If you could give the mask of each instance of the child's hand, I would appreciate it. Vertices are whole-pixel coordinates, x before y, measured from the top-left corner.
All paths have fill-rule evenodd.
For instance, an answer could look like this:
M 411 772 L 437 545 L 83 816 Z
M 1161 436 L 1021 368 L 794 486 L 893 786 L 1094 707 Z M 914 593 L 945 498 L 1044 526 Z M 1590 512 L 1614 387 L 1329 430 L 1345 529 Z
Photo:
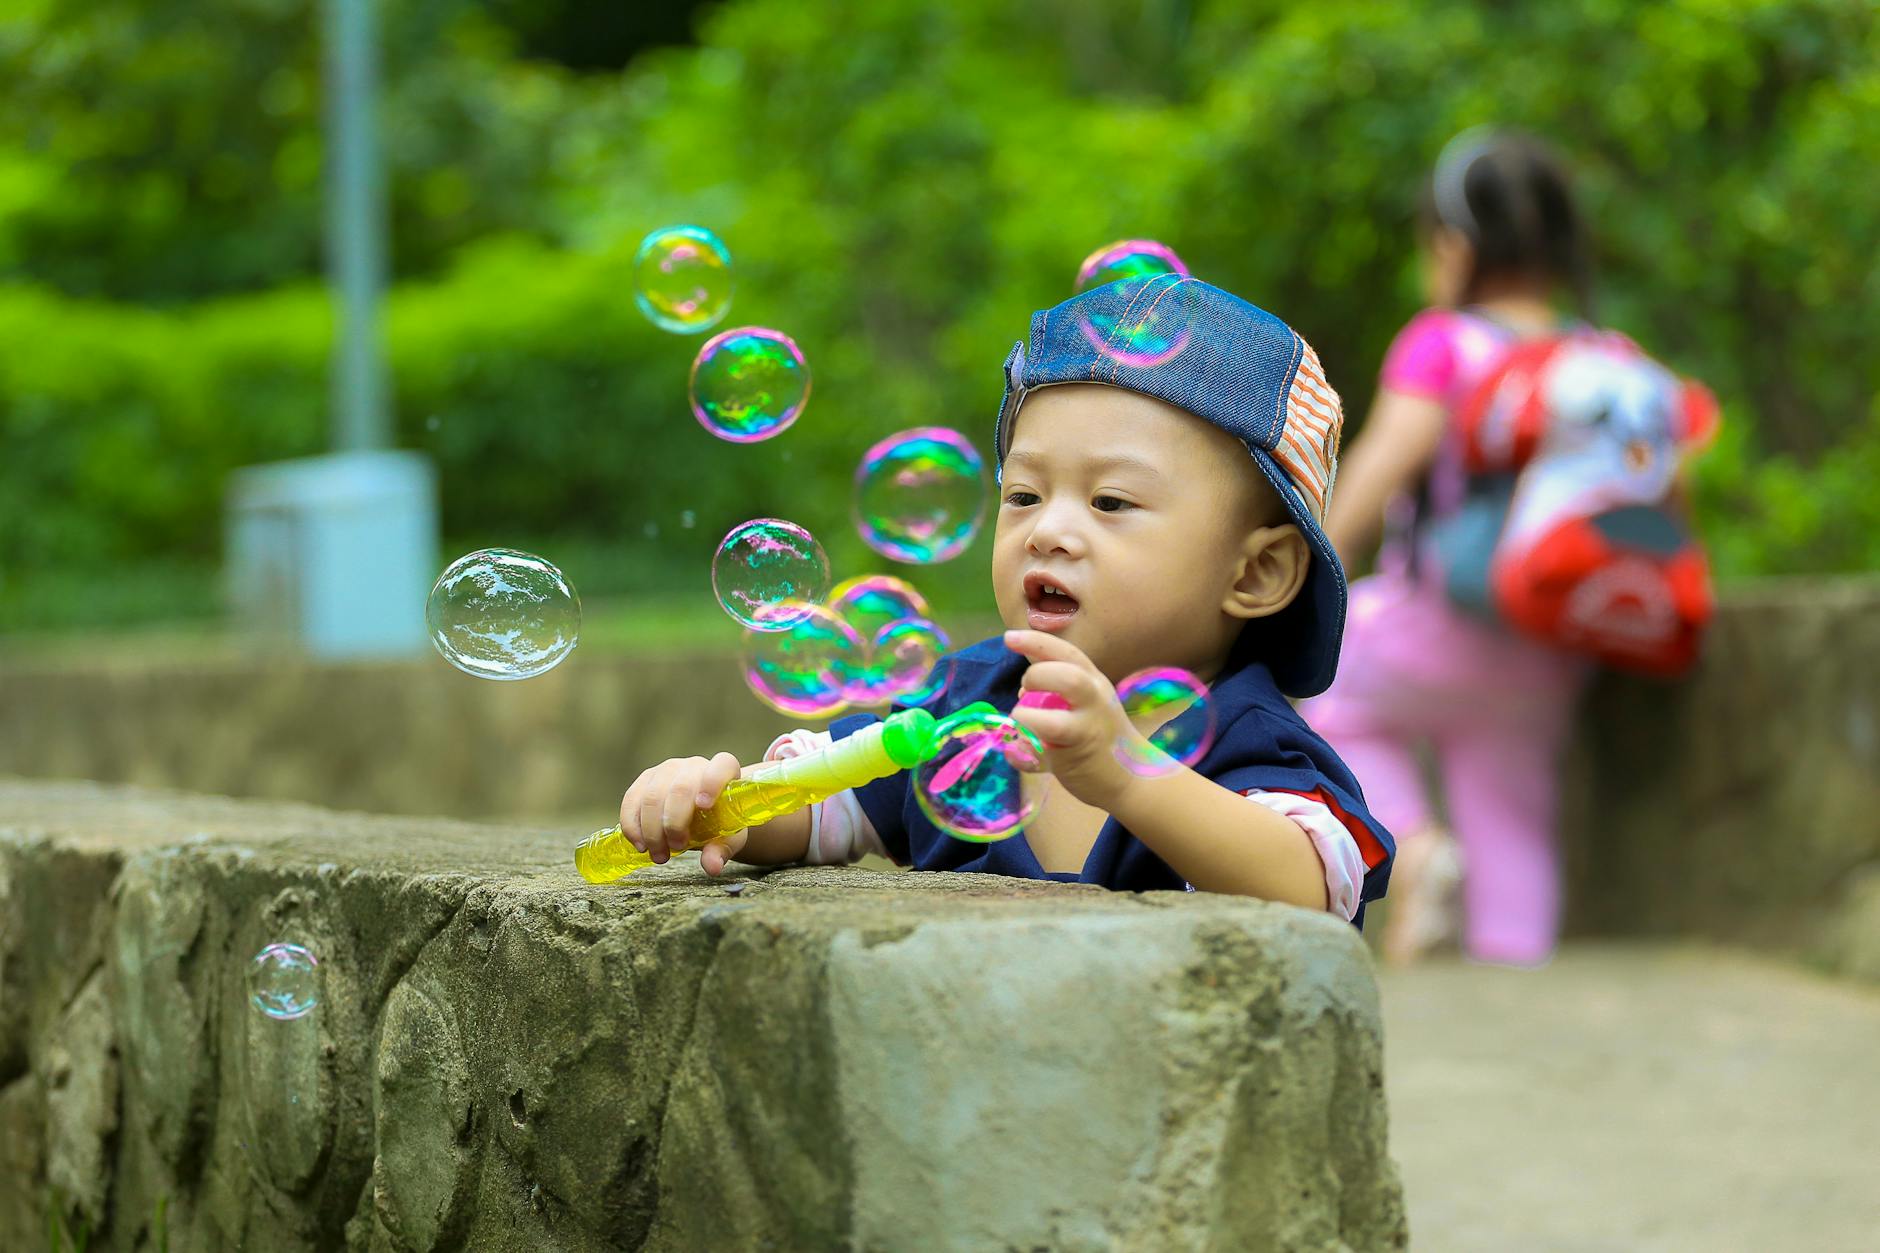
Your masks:
M 721 752 L 709 760 L 699 757 L 670 759 L 641 773 L 621 799 L 620 829 L 635 849 L 647 853 L 658 865 L 687 848 L 690 827 L 696 813 L 713 805 L 730 781 L 739 777 L 740 765 L 732 754 Z M 702 846 L 700 863 L 707 873 L 715 876 L 723 872 L 726 861 L 740 851 L 748 838 L 748 831 L 741 830 Z
M 1116 756 L 1119 745 L 1142 736 L 1128 719 L 1110 680 L 1074 644 L 1047 633 L 1029 630 L 1007 631 L 1006 646 L 1031 660 L 1021 684 L 1022 693 L 1052 693 L 1070 707 L 1022 704 L 1012 712 L 1013 719 L 1037 735 L 1045 746 L 1045 767 L 1078 799 L 1106 811 L 1134 778 Z

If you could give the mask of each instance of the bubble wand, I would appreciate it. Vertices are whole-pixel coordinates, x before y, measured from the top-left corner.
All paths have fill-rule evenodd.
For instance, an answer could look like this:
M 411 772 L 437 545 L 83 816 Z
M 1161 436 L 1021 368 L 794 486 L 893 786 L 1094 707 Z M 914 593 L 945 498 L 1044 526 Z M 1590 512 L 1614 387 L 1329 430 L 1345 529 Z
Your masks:
M 980 701 L 938 723 L 925 709 L 909 708 L 815 753 L 758 765 L 728 785 L 713 806 L 696 814 L 689 830 L 686 848 L 694 849 L 738 830 L 762 824 L 821 801 L 837 793 L 919 765 L 938 753 L 947 726 L 964 715 L 993 712 L 992 707 Z M 593 883 L 609 883 L 654 863 L 648 854 L 636 850 L 617 825 L 582 839 L 575 851 L 575 865 L 584 878 Z

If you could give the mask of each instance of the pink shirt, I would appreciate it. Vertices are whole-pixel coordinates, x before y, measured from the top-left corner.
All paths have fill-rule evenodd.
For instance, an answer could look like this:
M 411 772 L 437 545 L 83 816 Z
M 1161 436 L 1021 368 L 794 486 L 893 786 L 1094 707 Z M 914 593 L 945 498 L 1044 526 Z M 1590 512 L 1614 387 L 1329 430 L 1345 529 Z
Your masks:
M 1380 385 L 1394 391 L 1437 401 L 1452 415 L 1486 377 L 1516 335 L 1513 331 L 1479 316 L 1459 310 L 1433 307 L 1423 310 L 1410 320 L 1390 345 L 1380 371 Z M 1431 519 L 1454 513 L 1464 499 L 1466 479 L 1460 442 L 1452 433 L 1439 447 L 1428 474 L 1428 505 Z M 1416 504 L 1407 497 L 1392 502 L 1387 511 L 1390 535 L 1379 558 L 1379 568 L 1401 573 L 1408 565 L 1407 529 Z

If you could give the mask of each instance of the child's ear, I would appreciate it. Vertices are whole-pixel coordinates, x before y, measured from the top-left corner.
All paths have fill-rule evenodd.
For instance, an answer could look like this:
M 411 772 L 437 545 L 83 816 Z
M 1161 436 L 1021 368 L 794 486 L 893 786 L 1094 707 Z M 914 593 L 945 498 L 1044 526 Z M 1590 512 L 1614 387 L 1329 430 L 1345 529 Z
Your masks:
M 1262 618 L 1282 610 L 1294 600 L 1302 588 L 1309 571 L 1312 554 L 1307 541 L 1296 525 L 1289 524 L 1259 528 L 1249 533 L 1242 547 L 1239 572 L 1223 604 L 1223 609 L 1229 616 L 1242 619 Z

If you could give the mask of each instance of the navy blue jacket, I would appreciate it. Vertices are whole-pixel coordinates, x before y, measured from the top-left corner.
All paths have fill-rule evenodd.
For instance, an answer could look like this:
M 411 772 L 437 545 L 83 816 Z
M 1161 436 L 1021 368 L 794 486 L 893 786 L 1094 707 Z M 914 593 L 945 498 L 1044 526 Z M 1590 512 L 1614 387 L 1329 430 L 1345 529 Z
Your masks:
M 1332 749 L 1309 728 L 1280 692 L 1265 665 L 1251 660 L 1217 679 L 1208 696 L 1218 725 L 1215 741 L 1194 768 L 1198 773 L 1234 791 L 1264 790 L 1297 793 L 1324 803 L 1356 839 L 1366 870 L 1356 922 L 1361 927 L 1366 903 L 1385 894 L 1395 840 L 1368 812 L 1359 785 Z M 1184 890 L 1186 882 L 1112 817 L 1105 822 L 1080 873 L 1046 872 L 1022 835 L 986 845 L 960 840 L 935 827 L 915 802 L 908 772 L 899 772 L 855 790 L 861 806 L 893 859 L 917 869 L 994 873 L 1023 878 L 1092 883 L 1119 890 Z M 1027 661 L 995 637 L 951 655 L 952 673 L 945 691 L 927 707 L 937 718 L 979 700 L 1007 712 L 1015 707 Z M 831 732 L 839 740 L 880 719 L 873 715 L 850 715 L 833 722 Z

